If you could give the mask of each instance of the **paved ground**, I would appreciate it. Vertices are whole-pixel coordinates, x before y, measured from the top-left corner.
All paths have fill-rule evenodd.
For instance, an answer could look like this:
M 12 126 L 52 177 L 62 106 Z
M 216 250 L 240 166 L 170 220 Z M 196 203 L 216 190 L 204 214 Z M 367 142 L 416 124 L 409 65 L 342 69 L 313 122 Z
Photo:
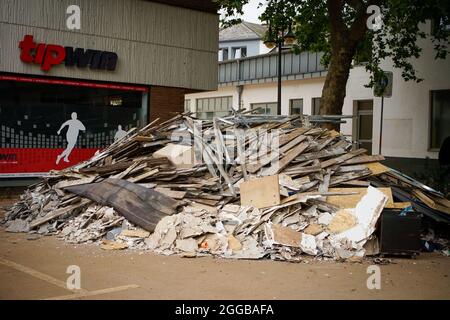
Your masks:
M 27 235 L 7 233 L 0 231 L 0 299 L 46 299 L 50 298 L 83 299 L 450 299 L 450 259 L 436 254 L 423 254 L 416 259 L 394 259 L 394 263 L 381 266 L 381 289 L 369 290 L 366 285 L 368 276 L 367 267 L 372 263 L 344 263 L 311 261 L 297 264 L 266 260 L 258 261 L 239 261 L 209 258 L 182 258 L 174 256 L 158 256 L 147 252 L 125 251 L 104 251 L 94 245 L 69 245 L 53 237 L 46 237 L 36 240 L 27 240 Z M 82 291 L 72 292 L 66 288 L 66 280 L 70 275 L 65 272 L 70 265 L 80 266 Z M 0 208 L 12 201 L 3 199 L 0 203 Z

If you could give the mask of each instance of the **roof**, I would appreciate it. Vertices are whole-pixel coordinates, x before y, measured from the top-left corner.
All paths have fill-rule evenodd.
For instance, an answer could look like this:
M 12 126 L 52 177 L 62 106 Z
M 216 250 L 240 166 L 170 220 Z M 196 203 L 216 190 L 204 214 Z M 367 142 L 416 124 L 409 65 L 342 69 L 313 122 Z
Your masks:
M 219 34 L 219 42 L 226 41 L 249 40 L 257 39 L 261 39 L 264 35 L 267 29 L 267 25 L 262 25 L 244 21 L 240 23 L 227 28 L 220 29 Z

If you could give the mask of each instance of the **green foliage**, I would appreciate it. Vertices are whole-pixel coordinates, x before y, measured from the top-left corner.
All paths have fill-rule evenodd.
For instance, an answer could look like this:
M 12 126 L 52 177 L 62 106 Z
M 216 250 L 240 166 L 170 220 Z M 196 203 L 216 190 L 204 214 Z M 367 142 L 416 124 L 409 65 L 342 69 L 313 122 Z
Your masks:
M 338 33 L 339 38 L 344 40 L 344 45 L 351 53 L 356 62 L 367 62 L 366 69 L 372 74 L 368 86 L 372 86 L 381 73 L 380 64 L 382 60 L 391 58 L 394 66 L 402 70 L 402 77 L 406 80 L 421 81 L 411 63 L 412 59 L 420 57 L 421 49 L 420 40 L 429 37 L 433 43 L 436 59 L 445 59 L 449 51 L 450 0 L 363 0 L 268 0 L 265 10 L 260 16 L 260 20 L 267 22 L 274 30 L 286 30 L 289 24 L 293 24 L 297 42 L 294 48 L 296 52 L 305 51 L 324 52 L 322 63 L 327 66 L 330 62 L 332 48 L 342 44 L 331 36 L 333 31 Z M 221 21 L 223 26 L 227 26 L 237 23 L 239 19 L 229 19 L 233 16 L 236 17 L 242 14 L 242 8 L 249 0 L 215 0 L 221 9 L 225 10 L 225 18 Z M 368 5 L 377 4 L 381 10 L 383 26 L 378 30 L 372 30 L 366 27 L 366 20 L 372 14 L 367 12 Z M 332 26 L 329 8 L 329 1 L 335 4 L 341 2 L 338 20 L 344 26 L 339 30 L 332 30 Z M 358 32 L 364 23 L 364 32 Z M 430 29 L 430 20 L 434 27 Z

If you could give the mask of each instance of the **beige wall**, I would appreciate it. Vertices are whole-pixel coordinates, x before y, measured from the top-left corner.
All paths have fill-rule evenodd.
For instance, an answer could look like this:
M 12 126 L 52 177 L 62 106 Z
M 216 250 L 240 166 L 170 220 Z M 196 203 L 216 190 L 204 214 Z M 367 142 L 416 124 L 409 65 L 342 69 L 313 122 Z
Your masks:
M 117 52 L 119 58 L 116 70 L 112 72 L 104 71 L 92 71 L 88 69 L 67 68 L 62 65 L 52 67 L 48 74 L 53 76 L 132 83 L 148 84 L 204 90 L 211 90 L 217 88 L 217 65 L 218 15 L 139 0 L 0 0 L 0 71 L 40 75 L 46 75 L 37 65 L 24 63 L 19 59 L 20 51 L 18 45 L 25 34 L 32 34 L 36 42 Z M 81 30 L 69 31 L 66 26 L 66 8 L 73 3 L 81 7 Z

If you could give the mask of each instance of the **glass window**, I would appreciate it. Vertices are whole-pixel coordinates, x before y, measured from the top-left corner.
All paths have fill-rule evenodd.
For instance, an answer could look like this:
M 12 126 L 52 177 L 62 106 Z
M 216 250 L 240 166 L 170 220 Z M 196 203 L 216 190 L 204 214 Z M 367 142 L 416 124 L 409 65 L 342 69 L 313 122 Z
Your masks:
M 184 102 L 184 111 L 186 112 L 190 112 L 191 110 L 191 101 L 190 99 L 186 99 Z
M 246 47 L 234 47 L 232 48 L 233 58 L 236 59 L 243 58 L 247 56 L 247 52 Z
M 224 116 L 229 115 L 232 108 L 232 96 L 227 96 L 225 97 L 203 98 L 197 99 L 197 117 L 201 119 L 211 119 L 215 116 Z
M 318 115 L 320 114 L 321 98 L 319 97 L 314 97 L 316 98 L 312 98 L 312 115 Z
M 114 88 L 105 86 L 100 87 L 67 85 L 62 83 L 49 83 L 24 82 L 12 80 L 0 80 L 0 154 L 14 152 L 18 159 L 16 163 L 0 163 L 0 175 L 9 173 L 26 174 L 42 173 L 54 169 L 61 169 L 77 163 L 90 157 L 98 150 L 106 147 L 116 140 L 126 135 L 126 131 L 134 127 L 142 127 L 147 122 L 148 92 Z
M 139 127 L 145 124 L 147 107 L 143 107 L 143 93 L 138 91 L 126 91 L 104 88 L 78 87 L 55 84 L 45 84 L 11 81 L 0 81 L 0 105 L 0 115 L 2 126 L 14 131 L 17 136 L 17 141 L 8 140 L 4 142 L 11 147 L 21 148 L 34 146 L 15 143 L 21 140 L 25 134 L 36 139 L 37 147 L 48 145 L 49 147 L 60 148 L 64 147 L 66 142 L 63 134 L 57 135 L 60 126 L 72 117 L 72 113 L 76 113 L 77 119 L 82 122 L 86 130 L 79 134 L 77 147 L 84 148 L 90 146 L 96 148 L 104 148 L 114 141 L 114 136 L 119 125 L 126 131 L 133 127 Z M 2 131 L 2 140 L 5 137 Z M 61 132 L 66 131 L 66 127 Z
M 450 90 L 441 90 L 437 91 L 431 91 L 431 132 L 430 147 L 433 149 L 439 149 L 442 143 L 446 137 L 450 136 Z
M 218 56 L 218 60 L 220 61 L 224 61 L 228 60 L 228 49 L 226 48 L 220 48 L 219 51 Z
M 273 115 L 277 115 L 278 111 L 277 104 L 276 102 L 271 102 L 269 103 L 255 103 L 251 104 L 251 109 L 253 110 L 260 109 L 255 113 L 260 114 Z
M 290 115 L 302 115 L 303 113 L 303 99 L 291 99 L 290 101 L 289 99 L 290 105 Z

